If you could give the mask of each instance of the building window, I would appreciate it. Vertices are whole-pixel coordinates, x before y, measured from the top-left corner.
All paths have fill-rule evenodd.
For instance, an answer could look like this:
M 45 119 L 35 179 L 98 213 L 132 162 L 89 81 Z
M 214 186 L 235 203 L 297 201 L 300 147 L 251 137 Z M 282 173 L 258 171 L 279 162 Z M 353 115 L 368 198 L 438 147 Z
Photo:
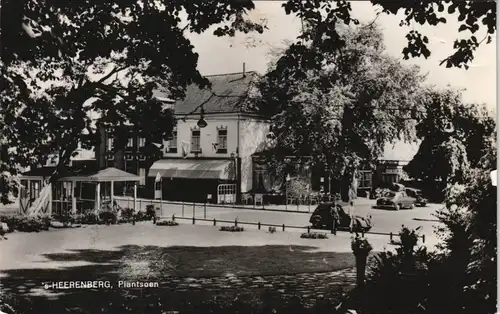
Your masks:
M 146 139 L 142 137 L 139 137 L 138 140 L 139 145 L 137 146 L 140 148 L 144 147 L 146 143 Z
M 172 138 L 169 140 L 168 145 L 168 152 L 171 153 L 177 153 L 177 131 L 173 131 L 172 134 Z
M 192 130 L 191 139 L 191 151 L 194 152 L 200 152 L 201 150 L 201 145 L 200 130 Z
M 217 144 L 217 153 L 227 153 L 227 130 L 218 129 Z
M 362 188 L 371 188 L 372 186 L 372 171 L 370 170 L 362 170 L 361 172 L 360 170 L 359 186 L 357 187 Z
M 146 169 L 142 168 L 139 168 L 139 172 L 140 180 L 139 184 L 143 186 L 144 185 L 146 184 Z
M 107 149 L 108 151 L 112 151 L 113 149 L 114 140 L 110 135 L 108 138 L 108 145 Z
M 128 148 L 133 147 L 133 138 L 129 138 L 127 142 L 127 146 Z

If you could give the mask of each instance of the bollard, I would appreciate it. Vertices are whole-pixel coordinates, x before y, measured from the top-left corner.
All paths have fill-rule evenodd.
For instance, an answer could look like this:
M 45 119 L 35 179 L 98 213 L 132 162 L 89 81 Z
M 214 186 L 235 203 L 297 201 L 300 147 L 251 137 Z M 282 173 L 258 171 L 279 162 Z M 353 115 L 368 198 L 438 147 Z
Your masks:
M 365 235 L 365 232 L 363 228 L 361 232 L 362 237 L 366 236 Z
M 235 225 L 237 228 L 238 224 L 237 219 L 235 219 Z
M 393 234 L 394 233 L 390 232 L 390 240 L 392 243 L 393 239 Z
M 132 218 L 132 223 L 134 226 L 136 221 L 135 220 L 135 214 Z
M 261 228 L 261 224 L 262 223 L 258 222 L 258 230 L 262 229 Z
M 182 217 L 184 217 L 184 202 L 182 202 Z
M 193 217 L 195 217 L 195 207 L 196 205 L 193 201 Z
M 283 224 L 282 227 L 282 231 L 285 231 L 285 224 Z
M 206 219 L 206 201 L 204 204 L 204 219 Z
M 195 222 L 195 217 L 193 217 L 192 219 L 192 223 L 194 226 Z
M 213 220 L 213 225 L 216 226 L 216 219 Z
M 425 235 L 422 235 L 422 240 L 424 244 L 425 242 Z
M 153 218 L 153 224 L 156 224 L 156 215 L 154 215 Z
M 307 229 L 307 233 L 310 233 L 310 226 L 308 226 Z
M 173 214 L 172 217 L 172 221 L 175 221 L 175 214 Z

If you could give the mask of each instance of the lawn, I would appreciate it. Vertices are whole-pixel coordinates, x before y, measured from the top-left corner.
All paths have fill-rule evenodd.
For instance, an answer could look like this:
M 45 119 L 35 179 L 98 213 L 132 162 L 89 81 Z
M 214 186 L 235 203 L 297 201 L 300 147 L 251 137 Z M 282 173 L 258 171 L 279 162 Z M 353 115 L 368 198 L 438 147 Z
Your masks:
M 285 294 L 304 293 L 319 294 L 313 291 L 318 286 L 327 286 L 331 279 L 321 275 L 292 276 L 296 274 L 329 272 L 354 266 L 354 256 L 344 248 L 349 244 L 349 238 L 332 238 L 325 240 L 314 240 L 300 239 L 300 234 L 281 232 L 274 234 L 255 230 L 236 233 L 220 232 L 216 227 L 184 225 L 173 227 L 158 227 L 148 222 L 135 225 L 93 226 L 77 229 L 57 230 L 32 234 L 18 233 L 10 234 L 8 240 L 1 242 L 0 275 L 3 292 L 16 297 L 20 307 L 35 308 L 34 312 L 42 312 L 49 309 L 53 313 L 72 311 L 71 307 L 78 307 L 88 313 L 93 313 L 109 306 L 107 313 L 130 311 L 122 307 L 126 304 L 136 313 L 142 313 L 145 305 L 157 302 L 168 304 L 169 309 L 185 309 L 188 303 L 192 306 L 215 297 L 260 299 L 263 293 L 273 294 L 276 299 L 282 298 L 281 289 Z M 120 280 L 143 280 L 160 282 L 160 288 L 150 289 L 116 289 L 47 291 L 42 289 L 44 282 L 83 281 L 88 280 L 108 280 L 115 285 Z M 286 277 L 287 284 L 274 287 L 270 284 L 255 284 L 251 281 L 257 278 L 276 282 L 278 277 Z M 342 286 L 329 286 L 320 292 L 337 298 Z M 241 281 L 239 285 L 233 283 L 234 277 Z M 196 279 L 201 284 L 188 284 Z M 336 247 L 342 248 L 336 253 Z

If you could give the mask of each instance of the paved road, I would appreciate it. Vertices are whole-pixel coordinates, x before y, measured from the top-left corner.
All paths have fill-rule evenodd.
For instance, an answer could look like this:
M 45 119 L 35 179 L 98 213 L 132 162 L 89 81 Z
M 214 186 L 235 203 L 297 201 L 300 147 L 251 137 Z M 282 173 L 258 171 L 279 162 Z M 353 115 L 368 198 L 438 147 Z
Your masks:
M 183 217 L 192 218 L 194 213 L 195 218 L 201 218 L 233 221 L 236 219 L 240 222 L 260 222 L 263 224 L 273 224 L 291 226 L 298 226 L 305 227 L 309 225 L 310 213 L 302 213 L 292 210 L 284 212 L 224 207 L 225 208 L 199 205 L 187 204 L 183 205 L 179 204 L 161 204 L 161 217 L 171 217 L 175 214 L 176 217 Z M 397 211 L 371 208 L 375 201 L 371 200 L 362 199 L 357 202 L 354 210 L 354 214 L 364 216 L 371 215 L 374 226 L 371 231 L 387 233 L 391 232 L 396 233 L 400 231 L 402 225 L 412 228 L 422 227 L 421 232 L 429 238 L 434 236 L 434 227 L 436 224 L 436 218 L 432 215 L 442 206 L 438 204 L 431 204 L 425 207 L 418 207 L 412 210 L 403 210 Z M 132 203 L 127 201 L 121 201 L 120 205 L 124 207 L 133 207 Z M 141 202 L 142 208 L 151 203 Z M 160 207 L 159 202 L 155 206 Z

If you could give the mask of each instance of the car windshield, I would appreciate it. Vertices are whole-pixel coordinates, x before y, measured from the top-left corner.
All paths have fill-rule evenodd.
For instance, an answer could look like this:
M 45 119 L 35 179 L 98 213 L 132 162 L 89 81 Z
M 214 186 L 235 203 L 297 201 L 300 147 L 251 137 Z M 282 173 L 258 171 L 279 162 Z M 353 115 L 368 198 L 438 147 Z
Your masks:
M 386 197 L 390 198 L 395 197 L 396 194 L 393 192 L 386 192 L 384 195 L 384 197 Z

